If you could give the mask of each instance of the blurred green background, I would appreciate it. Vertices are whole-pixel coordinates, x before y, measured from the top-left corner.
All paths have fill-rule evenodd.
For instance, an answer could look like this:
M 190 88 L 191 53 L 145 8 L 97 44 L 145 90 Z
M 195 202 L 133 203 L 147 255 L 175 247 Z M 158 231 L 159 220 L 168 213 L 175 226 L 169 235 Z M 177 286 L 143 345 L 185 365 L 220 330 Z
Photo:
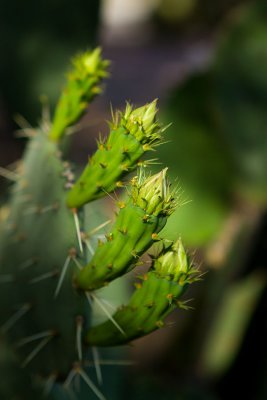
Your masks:
M 44 1 L 23 3 L 15 0 L 2 0 L 0 18 L 1 50 L 0 79 L 0 166 L 16 161 L 24 146 L 24 141 L 13 137 L 13 117 L 18 111 L 35 126 L 41 113 L 40 95 L 47 95 L 52 110 L 71 56 L 79 50 L 101 44 L 105 56 L 112 60 L 110 81 L 106 82 L 106 92 L 93 105 L 84 120 L 84 127 L 75 136 L 72 158 L 83 164 L 94 147 L 94 139 L 99 130 L 107 129 L 99 121 L 110 118 L 109 101 L 116 107 L 123 107 L 126 99 L 138 104 L 159 97 L 161 119 L 166 124 L 173 122 L 166 132 L 166 143 L 159 148 L 158 157 L 163 164 L 169 167 L 173 181 L 183 188 L 182 198 L 185 203 L 171 218 L 163 233 L 169 239 L 181 235 L 195 261 L 206 273 L 201 283 L 191 291 L 193 311 L 177 311 L 170 320 L 171 328 L 137 341 L 127 352 L 129 359 L 136 363 L 131 367 L 104 367 L 105 392 L 109 399 L 172 399 L 176 400 L 245 398 L 243 399 L 267 399 L 267 331 L 266 302 L 267 226 L 267 1 L 209 0 L 151 0 L 147 1 L 115 0 Z M 116 298 L 118 292 L 117 288 L 108 292 L 108 299 Z M 124 296 L 125 284 L 122 282 L 120 296 Z

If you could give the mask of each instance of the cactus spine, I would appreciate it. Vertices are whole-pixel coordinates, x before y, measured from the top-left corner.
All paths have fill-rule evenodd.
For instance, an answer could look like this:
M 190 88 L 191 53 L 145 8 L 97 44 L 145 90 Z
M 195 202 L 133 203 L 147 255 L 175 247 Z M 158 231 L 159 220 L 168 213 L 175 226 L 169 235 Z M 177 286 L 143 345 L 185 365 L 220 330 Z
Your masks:
M 134 293 L 128 305 L 118 310 L 110 321 L 95 327 L 91 327 L 88 301 L 93 291 L 105 285 L 133 268 L 143 253 L 156 241 L 160 241 L 158 234 L 177 205 L 176 193 L 170 189 L 166 169 L 153 176 L 145 177 L 143 169 L 130 181 L 128 199 L 119 202 L 119 212 L 112 228 L 105 241 L 100 243 L 90 260 L 83 249 L 84 243 L 81 227 L 86 231 L 80 209 L 87 203 L 99 198 L 123 185 L 121 180 L 139 165 L 141 156 L 160 142 L 163 130 L 156 118 L 156 101 L 136 109 L 128 104 L 124 112 L 118 112 L 111 123 L 110 133 L 106 140 L 98 142 L 98 149 L 76 182 L 68 164 L 61 159 L 60 144 L 69 127 L 77 122 L 94 96 L 101 91 L 100 86 L 101 79 L 107 75 L 108 61 L 102 60 L 100 49 L 77 56 L 73 62 L 73 71 L 69 74 L 67 85 L 59 101 L 53 121 L 41 125 L 30 139 L 19 169 L 12 175 L 16 181 L 12 188 L 8 211 L 1 220 L 0 265 L 1 305 L 0 316 L 1 340 L 5 342 L 10 354 L 10 374 L 15 376 L 15 382 L 23 381 L 23 385 L 0 386 L 1 398 L 27 399 L 36 398 L 36 391 L 47 382 L 54 383 L 46 394 L 47 398 L 56 399 L 56 391 L 59 387 L 63 397 L 75 374 L 79 374 L 99 399 L 105 398 L 86 374 L 83 362 L 90 346 L 105 346 L 121 344 L 148 333 L 162 326 L 165 316 L 179 304 L 178 300 L 188 284 L 196 279 L 194 270 L 186 256 L 180 241 L 166 248 L 164 244 L 162 252 L 153 260 L 152 267 Z M 35 381 L 39 382 L 36 390 Z

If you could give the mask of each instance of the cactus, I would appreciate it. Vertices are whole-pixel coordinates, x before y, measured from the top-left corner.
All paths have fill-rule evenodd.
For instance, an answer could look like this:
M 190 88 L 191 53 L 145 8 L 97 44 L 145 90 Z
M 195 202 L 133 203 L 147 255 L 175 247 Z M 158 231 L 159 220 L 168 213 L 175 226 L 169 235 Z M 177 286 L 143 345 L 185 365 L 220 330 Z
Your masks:
M 69 128 L 78 121 L 95 95 L 101 91 L 101 81 L 107 74 L 108 61 L 101 59 L 101 50 L 97 49 L 77 56 L 73 62 L 73 70 L 68 76 L 67 85 L 59 101 L 52 122 L 44 121 L 39 128 L 32 132 L 23 158 L 16 171 L 3 170 L 4 175 L 15 181 L 11 188 L 10 202 L 1 209 L 0 246 L 0 269 L 1 300 L 0 319 L 1 341 L 0 364 L 5 364 L 5 382 L 0 384 L 1 398 L 16 399 L 39 398 L 42 394 L 51 399 L 65 398 L 75 375 L 79 375 L 99 399 L 104 399 L 103 395 L 86 372 L 85 359 L 90 346 L 110 346 L 123 344 L 163 326 L 165 317 L 176 307 L 181 304 L 179 300 L 188 284 L 198 279 L 198 273 L 188 259 L 180 240 L 171 244 L 161 240 L 159 234 L 179 202 L 176 191 L 170 188 L 166 169 L 152 176 L 144 174 L 143 166 L 127 185 L 122 182 L 124 175 L 147 163 L 140 161 L 141 157 L 161 141 L 163 130 L 156 118 L 156 101 L 136 109 L 127 104 L 124 112 L 117 112 L 110 125 L 110 132 L 106 140 L 99 141 L 97 150 L 76 182 L 69 163 L 64 161 L 61 149 Z M 143 277 L 142 283 L 138 283 L 128 305 L 122 307 L 105 323 L 91 327 L 91 310 L 88 302 L 95 298 L 94 292 L 135 267 L 143 253 L 155 243 L 161 243 L 162 250 L 153 258 L 150 269 Z M 105 195 L 118 187 L 126 185 L 128 197 L 118 202 L 118 212 L 113 226 L 105 241 L 100 241 L 92 257 L 84 250 L 87 239 L 83 208 L 86 204 Z

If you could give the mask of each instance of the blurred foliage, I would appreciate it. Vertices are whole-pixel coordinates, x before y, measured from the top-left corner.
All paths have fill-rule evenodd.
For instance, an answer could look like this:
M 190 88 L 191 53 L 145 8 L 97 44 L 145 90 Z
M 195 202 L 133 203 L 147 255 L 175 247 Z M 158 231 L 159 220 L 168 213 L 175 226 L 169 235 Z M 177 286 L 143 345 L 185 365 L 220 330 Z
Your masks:
M 266 204 L 267 200 L 267 123 L 267 49 L 266 45 L 267 39 L 267 3 L 261 0 L 256 7 L 241 10 L 235 17 L 239 19 L 239 23 L 229 27 L 231 34 L 222 36 L 222 42 L 214 66 L 214 72 L 216 100 L 220 116 L 219 123 L 232 155 L 234 170 L 236 174 L 236 181 L 244 195 L 248 196 L 254 200 Z
M 171 166 L 172 177 L 179 176 L 179 184 L 183 189 L 185 196 L 190 202 L 179 209 L 171 217 L 164 231 L 166 235 L 172 235 L 183 234 L 184 239 L 191 245 L 201 245 L 212 237 L 219 229 L 225 217 L 228 206 L 228 200 L 232 185 L 231 174 L 231 169 L 225 144 L 217 128 L 216 110 L 214 108 L 214 94 L 212 90 L 212 80 L 208 73 L 194 76 L 183 84 L 183 86 L 173 93 L 166 108 L 166 114 L 165 119 L 173 122 L 167 138 L 169 142 L 160 148 L 161 160 Z
M 164 113 L 165 120 L 174 122 L 169 130 L 168 143 L 160 148 L 160 158 L 169 165 L 174 178 L 178 176 L 178 183 L 183 188 L 185 200 L 191 200 L 174 214 L 164 233 L 174 235 L 181 234 L 191 246 L 201 246 L 201 257 L 208 272 L 199 290 L 193 292 L 195 312 L 191 320 L 181 321 L 176 329 L 176 342 L 171 345 L 163 363 L 168 366 L 169 374 L 180 379 L 178 386 L 173 388 L 172 394 L 166 393 L 166 399 L 223 399 L 230 398 L 266 399 L 267 350 L 266 341 L 267 328 L 266 315 L 267 293 L 266 279 L 267 229 L 267 75 L 267 3 L 259 0 L 248 6 L 237 8 L 224 23 L 220 32 L 213 61 L 206 71 L 196 72 L 171 92 Z M 155 391 L 160 390 L 160 372 L 155 371 L 157 384 Z
M 202 369 L 204 373 L 210 376 L 215 376 L 220 375 L 226 371 L 231 365 L 239 350 L 253 313 L 266 284 L 266 276 L 257 271 L 244 278 L 228 286 L 225 292 L 221 303 L 217 311 L 217 317 L 210 331 L 206 341 L 207 347 L 204 346 L 202 357 Z
M 1 38 L 0 45 L 1 62 L 0 67 L 0 94 L 10 113 L 19 112 L 32 122 L 36 124 L 36 116 L 40 114 L 40 106 L 36 105 L 36 99 L 43 94 L 48 96 L 51 106 L 55 105 L 56 97 L 64 80 L 63 74 L 64 68 L 71 56 L 83 47 L 85 49 L 93 45 L 98 21 L 99 0 L 79 0 L 72 2 L 61 0 L 41 0 L 37 2 L 33 0 L 22 2 L 18 0 L 1 0 L 0 33 Z M 62 77 L 61 81 L 58 77 Z
M 267 163 L 267 76 L 265 72 L 267 68 L 267 6 L 260 2 L 256 8 L 240 9 L 227 24 L 220 40 L 214 62 L 209 71 L 197 73 L 191 77 L 180 87 L 173 91 L 166 108 L 166 121 L 173 121 L 169 136 L 170 143 L 160 150 L 163 161 L 172 165 L 172 174 L 178 176 L 186 195 L 193 201 L 174 214 L 166 231 L 176 231 L 172 234 L 181 233 L 190 245 L 203 245 L 213 238 L 219 231 L 232 204 L 232 199 L 238 195 L 259 205 L 267 204 L 267 181 L 266 177 Z
M 249 0 L 223 0 L 219 1 L 207 0 L 160 0 L 156 12 L 156 17 L 159 23 L 163 24 L 167 29 L 178 30 L 195 30 L 199 28 L 207 28 L 216 27 L 219 22 L 222 21 L 231 8 L 239 4 L 249 3 Z

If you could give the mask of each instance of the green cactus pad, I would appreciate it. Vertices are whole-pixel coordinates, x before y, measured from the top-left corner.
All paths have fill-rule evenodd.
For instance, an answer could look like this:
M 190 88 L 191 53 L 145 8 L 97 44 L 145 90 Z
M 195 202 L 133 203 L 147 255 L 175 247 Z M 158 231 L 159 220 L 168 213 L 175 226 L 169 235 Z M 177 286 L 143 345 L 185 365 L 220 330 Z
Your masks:
M 57 141 L 64 135 L 66 128 L 67 128 L 77 122 L 77 121 L 85 111 L 88 105 L 96 95 L 101 92 L 100 84 L 101 80 L 107 76 L 107 68 L 110 62 L 101 59 L 101 50 L 98 48 L 91 52 L 89 51 L 76 56 L 73 60 L 73 70 L 68 75 L 68 80 L 67 85 L 59 100 L 55 113 L 51 131 L 49 136 L 53 140 Z
M 111 130 L 109 135 L 106 140 L 98 142 L 98 149 L 89 161 L 83 173 L 69 193 L 67 200 L 68 206 L 72 208 L 79 207 L 88 202 L 104 196 L 107 192 L 111 192 L 117 187 L 122 186 L 121 179 L 128 173 L 137 167 L 138 162 L 145 152 L 153 148 L 153 145 L 160 142 L 162 129 L 156 120 L 156 101 L 142 107 L 134 109 L 128 104 L 124 113 L 117 113 L 111 125 Z
M 178 300 L 185 291 L 188 284 L 198 279 L 197 275 L 198 271 L 191 265 L 187 257 L 180 239 L 161 254 L 154 262 L 150 271 L 143 278 L 143 282 L 136 285 L 136 289 L 127 306 L 120 307 L 113 317 L 113 321 L 109 320 L 89 330 L 86 336 L 86 342 L 91 345 L 104 346 L 111 346 L 124 344 L 132 340 L 145 335 L 155 330 L 164 326 L 164 318 L 179 305 Z
M 65 204 L 65 198 L 67 179 L 63 176 L 65 170 L 56 145 L 47 139 L 47 135 L 38 131 L 36 137 L 30 141 L 21 168 L 21 173 L 16 184 L 13 188 L 13 192 L 9 215 L 7 219 L 1 226 L 0 261 L 0 285 L 1 289 L 0 332 L 15 349 L 20 363 L 31 371 L 47 376 L 54 371 L 63 376 L 69 371 L 74 361 L 78 358 L 76 346 L 76 317 L 81 314 L 86 322 L 88 310 L 86 300 L 78 296 L 71 284 L 72 267 L 71 262 L 73 256 L 79 253 L 76 232 L 72 213 Z M 69 261 L 69 265 L 57 299 L 55 293 L 63 266 Z M 32 357 L 38 345 L 42 346 L 36 355 Z
M 146 179 L 140 176 L 132 180 L 132 191 L 130 196 L 128 202 L 122 204 L 114 226 L 108 235 L 105 243 L 100 243 L 93 257 L 90 262 L 76 277 L 75 282 L 80 289 L 87 290 L 93 290 L 102 287 L 112 280 L 128 272 L 130 268 L 133 268 L 137 260 L 158 238 L 157 233 L 163 228 L 166 223 L 168 215 L 172 212 L 175 207 L 175 201 L 170 191 L 170 187 L 166 181 L 166 169 L 161 172 Z
M 92 258 L 83 248 L 85 244 L 93 252 L 87 240 L 91 239 L 96 244 L 96 233 L 105 226 L 105 222 L 87 232 L 88 216 L 88 206 L 77 212 L 77 208 L 114 190 L 115 186 L 124 186 L 120 179 L 136 168 L 142 155 L 161 141 L 162 129 L 156 119 L 156 101 L 136 109 L 127 104 L 125 112 L 116 114 L 111 125 L 111 133 L 105 142 L 99 142 L 98 148 L 76 184 L 69 163 L 61 161 L 60 139 L 68 133 L 67 129 L 79 119 L 89 103 L 98 92 L 101 79 L 106 76 L 107 62 L 100 58 L 100 49 L 91 52 L 87 52 L 74 59 L 74 70 L 69 76 L 67 87 L 61 97 L 52 123 L 45 119 L 38 130 L 25 130 L 25 135 L 29 134 L 29 141 L 23 158 L 16 170 L 10 171 L 0 167 L 0 174 L 16 182 L 11 188 L 9 202 L 0 208 L 0 345 L 0 369 L 4 369 L 0 386 L 0 399 L 58 399 L 75 398 L 78 393 L 76 377 L 84 382 L 78 397 L 83 396 L 83 388 L 87 385 L 100 400 L 105 398 L 85 370 L 88 360 L 90 345 L 104 346 L 121 344 L 148 333 L 161 326 L 166 315 L 173 309 L 188 283 L 194 280 L 194 272 L 180 242 L 164 247 L 128 304 L 117 311 L 111 321 L 90 329 L 92 322 L 90 305 L 92 300 L 98 300 L 92 291 L 103 286 L 132 269 L 139 262 L 139 258 L 155 241 L 159 242 L 158 234 L 178 204 L 177 193 L 171 190 L 166 176 L 167 168 L 152 176 L 145 176 L 143 169 L 130 181 L 127 200 L 118 202 L 119 210 L 113 227 L 104 242 L 100 242 Z M 97 369 L 97 360 L 93 350 Z

